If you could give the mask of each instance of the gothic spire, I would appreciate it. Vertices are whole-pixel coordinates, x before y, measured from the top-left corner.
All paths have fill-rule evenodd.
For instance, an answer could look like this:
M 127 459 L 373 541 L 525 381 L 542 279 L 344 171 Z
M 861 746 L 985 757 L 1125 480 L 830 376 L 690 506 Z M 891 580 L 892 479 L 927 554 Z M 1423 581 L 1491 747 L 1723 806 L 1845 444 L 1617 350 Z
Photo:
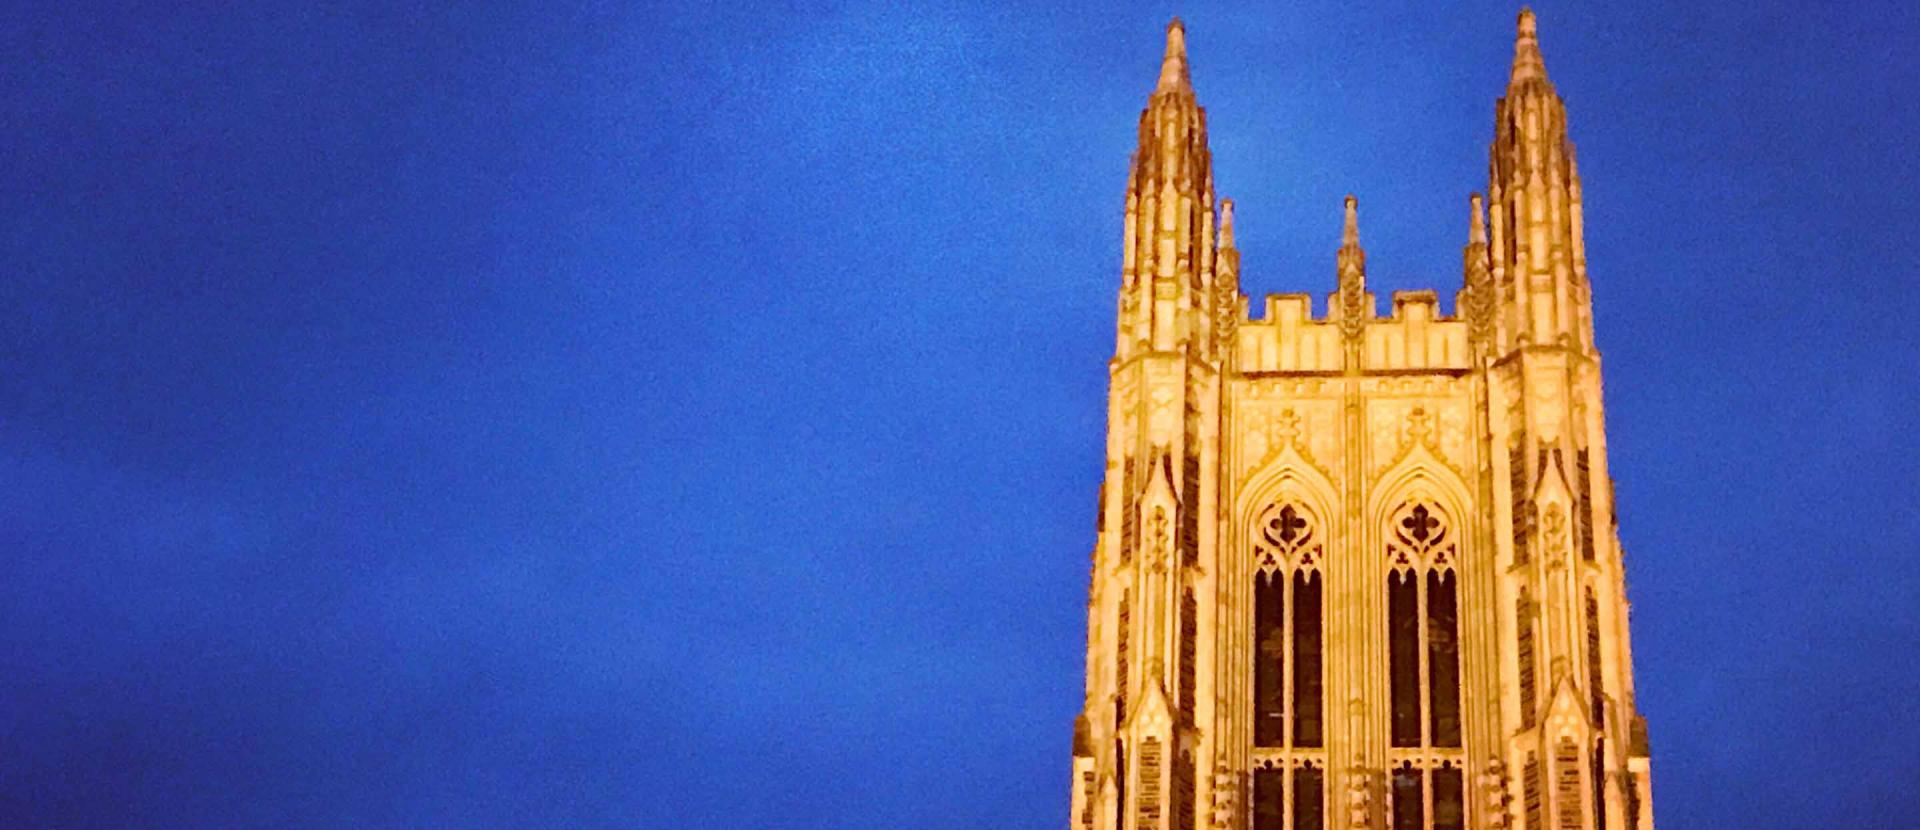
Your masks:
M 1469 240 L 1463 251 L 1463 269 L 1464 283 L 1459 306 L 1469 325 L 1469 334 L 1476 356 L 1483 355 L 1491 348 L 1494 331 L 1494 291 L 1488 258 L 1488 237 L 1484 217 L 1484 206 L 1481 194 L 1473 193 L 1470 197 L 1470 215 Z
M 1357 212 L 1357 199 L 1349 194 L 1344 201 L 1344 214 L 1342 242 L 1337 255 L 1338 288 L 1337 293 L 1343 330 L 1350 341 L 1355 341 L 1366 318 L 1372 316 L 1365 285 L 1365 254 L 1359 243 Z
M 1513 65 L 1510 77 L 1510 89 L 1528 82 L 1535 81 L 1548 83 L 1543 59 L 1539 48 L 1536 19 L 1530 8 L 1523 7 L 1518 18 Z
M 1190 77 L 1187 62 L 1184 27 L 1180 18 L 1174 17 L 1167 28 L 1166 44 L 1162 67 L 1156 91 L 1181 90 L 1190 90 Z
M 1587 316 L 1579 184 L 1572 162 L 1573 146 L 1567 136 L 1566 106 L 1548 79 L 1538 44 L 1537 21 L 1530 10 L 1520 12 L 1510 84 L 1496 106 L 1496 131 L 1491 153 L 1487 219 L 1492 278 L 1502 298 L 1500 337 L 1502 348 L 1527 343 L 1547 344 L 1565 342 L 1585 349 L 1591 343 L 1582 331 Z
M 1239 281 L 1240 254 L 1237 250 L 1234 235 L 1234 202 L 1230 199 L 1223 199 L 1219 207 L 1220 225 L 1217 238 L 1213 305 L 1215 350 L 1224 364 L 1232 365 L 1235 335 L 1242 309 Z
M 1487 237 L 1484 216 L 1484 208 L 1481 194 L 1474 193 L 1470 195 L 1470 223 L 1469 244 L 1476 245 L 1487 245 Z
M 1139 350 L 1172 351 L 1187 343 L 1204 343 L 1210 340 L 1216 243 L 1214 197 L 1204 111 L 1197 104 L 1190 82 L 1184 26 L 1176 17 L 1167 27 L 1165 49 L 1157 83 L 1141 114 L 1128 191 L 1126 237 L 1118 356 Z
M 1338 252 L 1337 261 L 1342 289 L 1350 282 L 1355 282 L 1364 289 L 1364 250 L 1360 247 L 1357 214 L 1357 199 L 1352 195 L 1347 195 L 1344 200 L 1344 216 L 1342 236 L 1342 243 Z

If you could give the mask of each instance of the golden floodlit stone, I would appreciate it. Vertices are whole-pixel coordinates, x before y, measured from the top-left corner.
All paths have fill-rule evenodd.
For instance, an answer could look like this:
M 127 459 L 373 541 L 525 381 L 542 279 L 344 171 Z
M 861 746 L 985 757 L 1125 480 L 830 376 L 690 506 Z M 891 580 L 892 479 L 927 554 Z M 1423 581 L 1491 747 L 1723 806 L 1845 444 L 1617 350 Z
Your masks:
M 1456 316 L 1442 316 L 1435 291 L 1396 291 L 1384 318 L 1367 288 L 1357 199 L 1346 197 L 1333 291 L 1318 317 L 1308 295 L 1269 295 L 1256 318 L 1240 288 L 1232 201 L 1216 201 L 1204 112 L 1195 102 L 1183 25 L 1174 20 L 1131 164 L 1099 535 L 1092 555 L 1085 706 L 1074 728 L 1072 826 L 1078 830 L 1304 830 L 1522 828 L 1529 830 L 1653 830 L 1646 726 L 1636 711 L 1621 551 L 1615 521 L 1583 240 L 1580 184 L 1562 102 L 1548 79 L 1531 12 L 1521 12 L 1509 87 L 1498 103 L 1487 195 L 1472 194 Z

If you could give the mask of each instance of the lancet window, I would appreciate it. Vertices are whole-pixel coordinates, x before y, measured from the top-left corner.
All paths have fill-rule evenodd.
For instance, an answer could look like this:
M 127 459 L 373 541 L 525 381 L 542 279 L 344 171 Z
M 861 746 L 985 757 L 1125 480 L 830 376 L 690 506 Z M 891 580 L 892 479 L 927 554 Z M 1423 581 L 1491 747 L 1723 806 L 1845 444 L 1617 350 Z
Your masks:
M 1178 688 L 1178 706 L 1184 723 L 1193 724 L 1197 692 L 1197 615 L 1198 607 L 1193 590 L 1189 588 L 1183 591 L 1180 609 Z
M 1190 449 L 1184 458 L 1182 472 L 1183 491 L 1178 530 L 1178 543 L 1182 565 L 1193 566 L 1198 562 L 1200 470 L 1200 458 Z
M 1124 727 L 1127 711 L 1127 697 L 1129 686 L 1130 591 L 1123 591 L 1118 608 L 1116 636 L 1117 635 L 1115 681 L 1116 698 L 1115 709 L 1115 728 Z
M 1521 442 L 1517 441 L 1509 447 L 1508 458 L 1512 504 L 1511 538 L 1512 542 L 1512 562 L 1515 566 L 1530 562 L 1529 535 L 1533 519 L 1524 447 Z
M 1135 481 L 1135 460 L 1129 456 L 1124 459 L 1121 478 L 1122 489 L 1121 510 L 1121 562 L 1129 562 L 1138 537 L 1137 497 Z
M 1606 805 L 1605 742 L 1603 738 L 1596 740 L 1592 753 L 1590 780 L 1596 820 L 1595 826 L 1602 829 L 1608 826 Z
M 1265 508 L 1252 528 L 1254 632 L 1252 654 L 1255 771 L 1253 784 L 1254 830 L 1320 830 L 1325 824 L 1324 624 L 1325 592 L 1323 530 L 1315 515 L 1299 502 L 1279 501 Z
M 1391 789 L 1389 805 L 1394 830 L 1460 830 L 1464 825 L 1460 683 L 1458 546 L 1449 514 L 1434 502 L 1417 499 L 1402 504 L 1391 516 L 1384 534 L 1388 561 L 1386 590 L 1390 705 Z

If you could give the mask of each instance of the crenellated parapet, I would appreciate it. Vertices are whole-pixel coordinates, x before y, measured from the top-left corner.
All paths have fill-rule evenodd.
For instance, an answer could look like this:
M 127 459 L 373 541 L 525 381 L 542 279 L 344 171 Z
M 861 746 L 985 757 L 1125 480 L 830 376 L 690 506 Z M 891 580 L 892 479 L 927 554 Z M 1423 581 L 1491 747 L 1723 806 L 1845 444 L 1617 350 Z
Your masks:
M 1431 290 L 1394 291 L 1390 317 L 1367 315 L 1360 331 L 1360 368 L 1363 373 L 1422 371 L 1463 372 L 1473 367 L 1468 322 L 1442 313 L 1437 293 Z M 1341 373 L 1344 368 L 1347 329 L 1338 317 L 1312 315 L 1313 297 L 1305 294 L 1268 294 L 1261 316 L 1238 321 L 1235 346 L 1236 369 L 1243 374 L 1292 373 Z M 1364 302 L 1370 307 L 1373 298 L 1369 293 Z

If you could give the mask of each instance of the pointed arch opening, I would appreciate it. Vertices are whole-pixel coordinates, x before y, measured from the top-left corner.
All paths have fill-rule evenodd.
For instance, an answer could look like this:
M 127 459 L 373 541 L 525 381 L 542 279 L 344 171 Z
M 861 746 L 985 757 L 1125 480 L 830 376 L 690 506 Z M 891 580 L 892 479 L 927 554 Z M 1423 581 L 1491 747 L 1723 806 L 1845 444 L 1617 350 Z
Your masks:
M 1459 568 L 1464 531 L 1460 523 L 1462 496 L 1418 469 L 1409 469 L 1376 513 L 1384 558 L 1385 657 L 1387 670 L 1389 759 L 1392 763 L 1388 806 L 1394 830 L 1464 830 L 1464 734 L 1462 718 L 1461 581 Z
M 1255 770 L 1252 830 L 1320 830 L 1325 820 L 1325 583 L 1326 527 L 1319 509 L 1292 488 L 1283 488 L 1254 513 L 1247 531 L 1253 612 L 1252 662 Z

